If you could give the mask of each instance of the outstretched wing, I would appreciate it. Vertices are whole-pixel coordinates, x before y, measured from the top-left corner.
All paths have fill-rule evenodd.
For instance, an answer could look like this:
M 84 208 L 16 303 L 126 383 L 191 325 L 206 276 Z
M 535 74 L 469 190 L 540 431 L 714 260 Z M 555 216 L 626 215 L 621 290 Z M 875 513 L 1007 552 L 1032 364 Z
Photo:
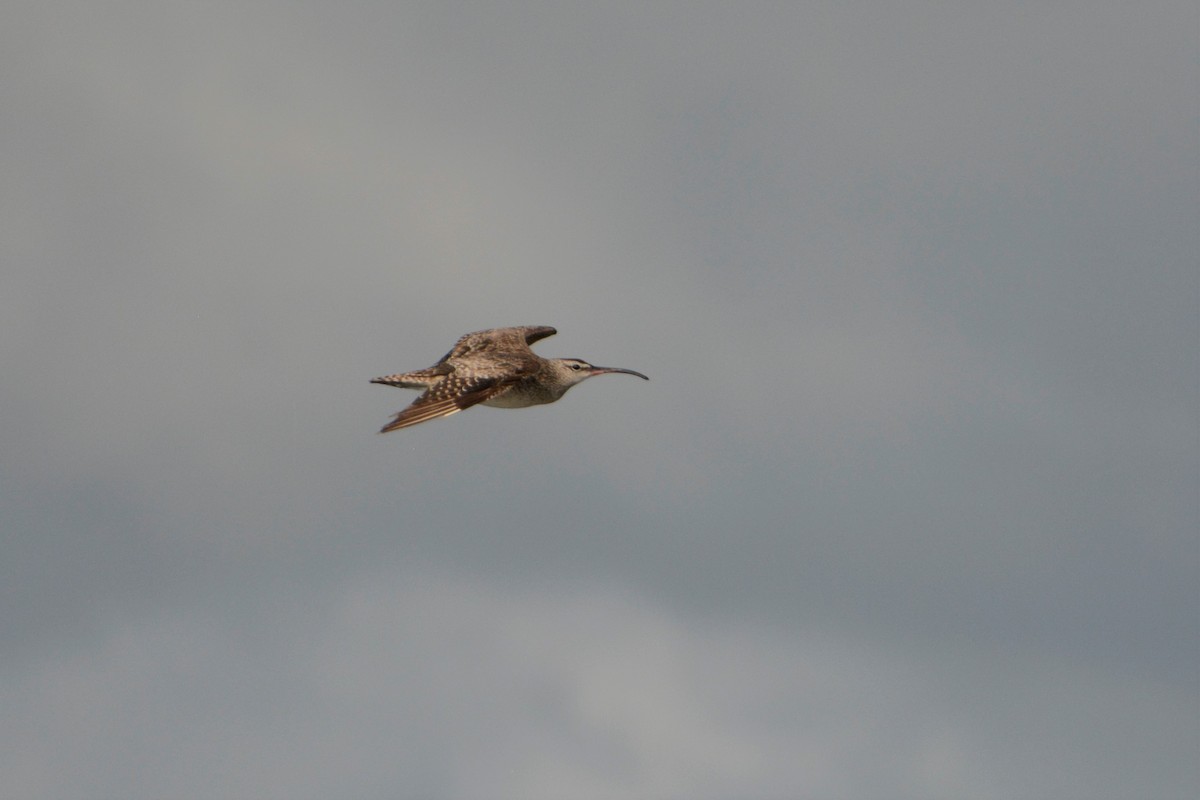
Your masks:
M 510 353 L 531 352 L 528 347 L 538 341 L 556 334 L 556 329 L 549 326 L 517 326 L 478 331 L 462 336 L 453 347 L 438 363 L 463 359 L 489 352 L 501 352 Z
M 422 422 L 456 413 L 486 400 L 506 390 L 509 385 L 492 377 L 463 377 L 452 373 L 418 397 L 411 405 L 397 413 L 391 422 L 379 431 L 384 433 L 418 424 Z
M 522 332 L 527 346 L 531 345 L 540 340 L 554 335 L 557 333 L 556 329 L 550 326 L 523 326 L 516 329 Z

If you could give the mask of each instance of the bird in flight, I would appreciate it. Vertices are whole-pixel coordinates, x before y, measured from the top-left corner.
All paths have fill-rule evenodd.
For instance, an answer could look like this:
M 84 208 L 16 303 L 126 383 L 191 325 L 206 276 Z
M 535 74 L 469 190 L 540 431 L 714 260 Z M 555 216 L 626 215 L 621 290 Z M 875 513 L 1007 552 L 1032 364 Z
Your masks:
M 421 390 L 422 394 L 379 431 L 385 433 L 456 413 L 477 404 L 506 408 L 517 408 L 555 402 L 573 386 L 595 375 L 624 372 L 648 380 L 647 376 L 629 369 L 594 366 L 580 359 L 570 358 L 545 359 L 533 353 L 529 346 L 558 332 L 550 326 L 518 326 L 479 331 L 462 336 L 450 351 L 433 366 L 425 369 L 373 378 L 371 383 Z

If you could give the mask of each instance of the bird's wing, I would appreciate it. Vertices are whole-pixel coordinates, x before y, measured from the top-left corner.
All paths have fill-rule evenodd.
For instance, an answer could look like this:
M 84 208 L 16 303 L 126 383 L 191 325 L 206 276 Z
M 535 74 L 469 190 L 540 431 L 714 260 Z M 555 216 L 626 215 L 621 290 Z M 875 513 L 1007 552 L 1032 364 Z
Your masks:
M 507 389 L 509 384 L 501 381 L 492 376 L 478 376 L 464 377 L 451 374 L 418 397 L 411 405 L 396 414 L 393 420 L 379 432 L 384 433 L 453 414 L 486 400 Z
M 540 340 L 554 335 L 557 333 L 556 329 L 550 326 L 524 326 L 517 329 L 522 332 L 527 347 Z
M 506 352 L 510 353 L 531 352 L 529 346 L 535 342 L 553 335 L 557 332 L 555 328 L 548 326 L 517 326 L 513 327 L 490 329 L 467 334 L 461 337 L 454 346 L 438 363 L 463 359 L 467 357 L 478 357 L 481 353 L 496 352 Z

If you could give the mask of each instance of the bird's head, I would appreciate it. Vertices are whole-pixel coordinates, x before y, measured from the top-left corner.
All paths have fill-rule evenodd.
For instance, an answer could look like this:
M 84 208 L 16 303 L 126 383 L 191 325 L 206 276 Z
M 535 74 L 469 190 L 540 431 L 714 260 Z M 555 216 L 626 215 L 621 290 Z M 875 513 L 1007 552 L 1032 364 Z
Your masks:
M 647 376 L 635 371 L 627 369 L 610 367 L 598 367 L 580 359 L 571 358 L 551 359 L 556 378 L 559 383 L 568 388 L 596 375 L 611 373 L 621 373 L 634 375 L 645 380 L 650 380 Z

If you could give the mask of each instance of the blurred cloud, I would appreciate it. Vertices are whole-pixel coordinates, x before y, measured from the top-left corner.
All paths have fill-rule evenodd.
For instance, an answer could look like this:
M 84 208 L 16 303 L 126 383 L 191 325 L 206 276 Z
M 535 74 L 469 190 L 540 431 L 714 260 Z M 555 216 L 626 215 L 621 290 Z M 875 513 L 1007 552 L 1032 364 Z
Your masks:
M 5 692 L 11 727 L 25 734 L 6 741 L 5 771 L 18 794 L 105 795 L 129 787 L 129 754 L 137 753 L 137 793 L 185 798 L 214 793 L 318 796 L 346 787 L 347 775 L 367 795 L 444 793 L 451 796 L 608 797 L 619 795 L 725 797 L 754 785 L 760 797 L 792 793 L 865 797 L 951 795 L 1006 796 L 1015 784 L 983 755 L 997 748 L 1055 793 L 1136 791 L 1151 774 L 1125 770 L 1131 743 L 1148 769 L 1190 757 L 1184 743 L 1166 736 L 1145 740 L 1140 734 L 1168 722 L 1180 733 L 1193 722 L 1170 688 L 1009 653 L 1004 663 L 977 653 L 863 646 L 811 629 L 798 636 L 780 629 L 715 620 L 690 622 L 636 593 L 548 584 L 516 592 L 446 575 L 361 575 L 356 585 L 308 607 L 304 623 L 283 603 L 265 604 L 253 622 L 236 626 L 201 616 L 168 619 L 152 613 L 108 630 L 105 638 Z M 1097 715 L 1122 721 L 1098 739 L 1115 763 L 1070 762 L 1072 756 L 1029 745 L 1031 731 L 1076 736 Z M 1004 695 L 1007 709 L 994 714 L 991 696 Z M 106 735 L 114 723 L 131 737 Z

